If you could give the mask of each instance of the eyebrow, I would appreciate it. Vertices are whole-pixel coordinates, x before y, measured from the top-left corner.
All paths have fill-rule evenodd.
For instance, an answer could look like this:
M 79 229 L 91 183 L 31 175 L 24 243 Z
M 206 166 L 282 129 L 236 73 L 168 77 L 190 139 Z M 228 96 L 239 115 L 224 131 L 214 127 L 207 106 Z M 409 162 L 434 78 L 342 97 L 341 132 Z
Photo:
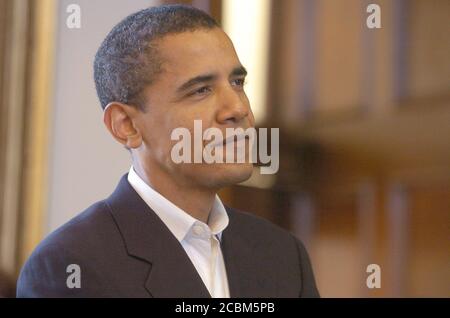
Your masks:
M 200 75 L 192 78 L 188 80 L 179 87 L 177 88 L 177 92 L 180 92 L 185 91 L 194 86 L 198 84 L 203 83 L 210 82 L 215 80 L 219 77 L 218 76 L 217 74 L 207 74 L 203 75 Z M 247 71 L 244 66 L 239 66 L 234 68 L 231 72 L 229 76 L 231 77 L 240 76 L 245 76 L 247 75 Z
M 239 66 L 235 68 L 231 71 L 230 77 L 237 76 L 245 76 L 247 75 L 247 71 L 245 67 L 243 66 Z

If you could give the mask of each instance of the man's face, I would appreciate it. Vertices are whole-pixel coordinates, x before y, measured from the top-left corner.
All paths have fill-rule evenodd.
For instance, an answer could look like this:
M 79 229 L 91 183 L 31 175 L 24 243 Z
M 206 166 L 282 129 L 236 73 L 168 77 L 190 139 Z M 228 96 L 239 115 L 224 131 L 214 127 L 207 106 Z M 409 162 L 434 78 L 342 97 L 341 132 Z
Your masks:
M 146 100 L 146 112 L 139 113 L 136 123 L 142 135 L 143 141 L 137 152 L 140 163 L 150 173 L 156 169 L 180 185 L 218 190 L 224 186 L 244 181 L 249 178 L 252 172 L 252 165 L 248 159 L 248 146 L 246 153 L 246 163 L 187 163 L 175 164 L 171 157 L 172 147 L 179 141 L 170 139 L 173 129 L 184 127 L 190 131 L 192 138 L 192 155 L 194 151 L 194 120 L 201 120 L 203 131 L 208 128 L 219 128 L 226 138 L 225 128 L 241 128 L 246 129 L 254 126 L 254 118 L 243 86 L 246 72 L 240 63 L 230 39 L 219 27 L 211 30 L 201 30 L 165 36 L 157 44 L 159 54 L 162 59 L 162 72 L 144 92 Z M 203 140 L 202 148 L 209 142 Z

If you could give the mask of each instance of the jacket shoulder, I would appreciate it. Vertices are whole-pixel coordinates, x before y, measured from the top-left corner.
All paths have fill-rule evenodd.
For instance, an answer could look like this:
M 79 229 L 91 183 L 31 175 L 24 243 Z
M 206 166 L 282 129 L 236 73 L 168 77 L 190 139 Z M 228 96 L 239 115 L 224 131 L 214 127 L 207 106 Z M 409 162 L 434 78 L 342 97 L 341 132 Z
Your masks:
M 246 233 L 250 236 L 255 237 L 260 237 L 260 234 L 264 234 L 264 236 L 276 237 L 279 239 L 288 240 L 292 240 L 293 236 L 291 233 L 277 225 L 261 217 L 255 215 L 251 213 L 234 208 L 226 207 L 231 221 L 233 225 L 239 228 L 240 233 Z
M 86 247 L 105 242 L 110 239 L 107 235 L 117 231 L 114 221 L 110 214 L 109 209 L 104 200 L 95 203 L 50 233 L 36 248 L 36 250 L 44 250 L 51 246 L 63 246 L 67 249 L 71 249 L 75 252 L 78 250 L 85 250 Z
M 235 228 L 235 232 L 242 236 L 246 242 L 252 242 L 253 247 L 258 248 L 260 253 L 273 260 L 273 268 L 284 265 L 285 272 L 298 273 L 301 280 L 299 297 L 320 297 L 316 284 L 314 274 L 308 253 L 303 243 L 291 233 L 284 229 L 262 218 L 252 214 L 232 208 L 226 207 L 229 214 L 230 220 Z
M 95 277 L 101 274 L 98 268 L 88 265 L 95 264 L 99 251 L 105 251 L 116 238 L 120 246 L 117 229 L 104 201 L 99 201 L 91 206 L 51 233 L 36 247 L 22 268 L 17 283 L 17 297 L 61 297 L 80 296 L 80 290 L 67 288 L 67 280 L 69 273 L 70 265 L 82 266 L 83 277 L 90 277 L 90 281 L 99 281 Z M 89 291 L 91 286 L 83 286 L 83 296 Z

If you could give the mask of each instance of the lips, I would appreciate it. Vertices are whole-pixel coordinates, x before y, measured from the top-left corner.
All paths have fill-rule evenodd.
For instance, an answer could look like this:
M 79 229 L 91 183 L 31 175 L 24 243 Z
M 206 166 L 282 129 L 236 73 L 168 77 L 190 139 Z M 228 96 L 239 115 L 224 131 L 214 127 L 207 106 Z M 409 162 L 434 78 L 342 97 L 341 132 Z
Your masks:
M 241 140 L 245 139 L 249 139 L 247 135 L 243 134 L 234 134 L 226 138 L 213 143 L 209 143 L 208 146 L 211 147 L 216 148 L 214 147 L 224 146 L 229 143 L 234 141 L 235 142 L 237 143 L 238 142 Z

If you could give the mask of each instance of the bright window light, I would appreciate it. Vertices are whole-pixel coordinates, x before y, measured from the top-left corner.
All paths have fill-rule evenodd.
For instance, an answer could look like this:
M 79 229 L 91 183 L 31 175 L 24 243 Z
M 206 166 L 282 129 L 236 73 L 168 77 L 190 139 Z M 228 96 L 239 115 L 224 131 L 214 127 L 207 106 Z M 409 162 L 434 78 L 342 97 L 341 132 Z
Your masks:
M 250 102 L 255 118 L 257 124 L 264 122 L 266 111 L 266 98 L 268 61 L 270 14 L 271 0 L 224 0 L 222 3 L 223 23 L 223 27 L 225 31 L 230 37 L 234 44 L 237 53 L 241 62 L 246 68 L 249 74 L 247 78 L 246 92 Z

